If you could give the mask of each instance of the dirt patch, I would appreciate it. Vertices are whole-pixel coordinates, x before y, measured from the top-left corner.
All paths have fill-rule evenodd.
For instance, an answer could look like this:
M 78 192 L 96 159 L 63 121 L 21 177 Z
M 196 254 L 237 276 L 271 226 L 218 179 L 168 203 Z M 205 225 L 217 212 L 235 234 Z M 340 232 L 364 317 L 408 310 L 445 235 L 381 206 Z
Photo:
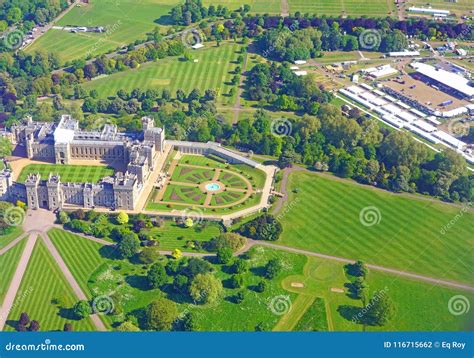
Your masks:
M 181 168 L 180 173 L 180 175 L 185 175 L 193 171 L 193 169 L 191 168 Z
M 201 201 L 202 197 L 203 196 L 198 195 L 198 196 L 193 197 L 193 200 L 197 202 Z
M 220 197 L 216 197 L 215 200 L 217 204 L 222 204 L 223 203 L 223 199 Z
M 331 288 L 331 292 L 339 293 L 343 293 L 345 292 L 344 289 L 336 288 Z
M 304 287 L 304 283 L 298 282 L 292 282 L 291 285 L 291 287 L 299 288 L 303 288 Z
M 181 197 L 173 190 L 170 196 L 170 199 L 174 201 L 182 201 Z

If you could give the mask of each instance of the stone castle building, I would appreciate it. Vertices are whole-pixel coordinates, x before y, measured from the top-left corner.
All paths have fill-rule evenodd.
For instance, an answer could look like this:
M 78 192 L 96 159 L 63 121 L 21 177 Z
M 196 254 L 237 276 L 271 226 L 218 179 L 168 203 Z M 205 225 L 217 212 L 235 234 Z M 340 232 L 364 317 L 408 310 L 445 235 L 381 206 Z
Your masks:
M 142 117 L 143 132 L 133 134 L 119 133 L 116 126 L 108 124 L 99 131 L 87 131 L 79 129 L 79 123 L 68 115 L 63 115 L 58 124 L 32 121 L 31 117 L 27 118 L 25 123 L 12 127 L 12 143 L 25 147 L 27 157 L 35 160 L 53 162 L 60 164 L 69 164 L 74 160 L 88 161 L 103 161 L 115 167 L 120 166 L 124 168 L 124 172 L 118 172 L 112 177 L 105 177 L 98 183 L 63 183 L 58 175 L 51 173 L 46 179 L 37 174 L 30 174 L 24 184 L 12 181 L 12 174 L 7 168 L 0 172 L 0 200 L 20 200 L 27 203 L 30 208 L 44 208 L 54 210 L 69 206 L 86 208 L 103 207 L 107 208 L 133 210 L 136 204 L 141 189 L 153 170 L 157 157 L 163 153 L 165 137 L 164 130 L 154 126 L 154 120 L 149 117 Z

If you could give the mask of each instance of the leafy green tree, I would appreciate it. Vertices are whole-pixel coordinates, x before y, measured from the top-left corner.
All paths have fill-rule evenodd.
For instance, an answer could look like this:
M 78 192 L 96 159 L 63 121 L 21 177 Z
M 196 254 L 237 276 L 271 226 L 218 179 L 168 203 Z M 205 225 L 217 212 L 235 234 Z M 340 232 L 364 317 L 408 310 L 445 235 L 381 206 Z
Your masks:
M 136 234 L 134 233 L 130 233 L 126 235 L 122 238 L 122 239 L 117 245 L 117 249 L 120 257 L 125 258 L 129 258 L 136 254 L 139 251 L 140 247 L 140 242 Z
M 5 137 L 0 137 L 0 158 L 3 158 L 12 154 L 12 145 L 9 139 Z
M 383 291 L 376 291 L 365 308 L 366 312 L 364 316 L 364 323 L 375 326 L 382 326 L 388 323 L 393 317 L 395 313 L 395 307 L 390 297 Z
M 158 288 L 162 286 L 167 282 L 168 278 L 166 271 L 162 264 L 158 262 L 157 262 L 152 265 L 147 274 L 147 279 L 150 287 L 156 289 L 154 288 Z
M 237 274 L 242 274 L 248 271 L 249 270 L 249 266 L 247 262 L 248 261 L 242 260 L 244 259 L 237 258 L 234 263 L 232 267 L 233 272 Z
M 283 267 L 281 260 L 277 258 L 274 258 L 269 260 L 265 267 L 265 277 L 270 280 L 273 279 L 282 271 Z
M 123 225 L 129 222 L 129 218 L 128 214 L 122 211 L 118 214 L 118 215 L 116 219 L 118 224 Z
M 173 322 L 177 319 L 178 315 L 178 311 L 176 303 L 165 298 L 158 298 L 158 299 L 149 304 L 146 310 L 146 320 L 147 328 L 152 330 L 163 331 L 167 331 L 171 330 Z
M 214 303 L 222 292 L 223 289 L 221 281 L 211 274 L 198 274 L 192 281 L 189 290 L 190 295 L 193 300 L 201 304 Z
M 150 264 L 156 261 L 161 256 L 157 247 L 146 247 L 138 254 L 138 259 L 141 263 L 146 264 Z
M 82 300 L 81 300 L 77 302 L 76 303 L 73 308 L 73 311 L 76 317 L 80 318 L 78 319 L 83 319 L 91 315 L 92 313 L 92 309 L 88 301 Z
M 223 264 L 228 264 L 232 259 L 232 250 L 229 248 L 226 247 L 218 249 L 217 254 L 217 259 L 218 263 Z
M 243 286 L 244 280 L 243 282 L 243 277 L 240 275 L 232 275 L 230 279 L 229 280 L 229 285 L 233 288 L 240 288 Z
M 122 332 L 138 332 L 141 330 L 131 322 L 130 321 L 126 321 L 122 323 L 117 327 L 117 331 Z

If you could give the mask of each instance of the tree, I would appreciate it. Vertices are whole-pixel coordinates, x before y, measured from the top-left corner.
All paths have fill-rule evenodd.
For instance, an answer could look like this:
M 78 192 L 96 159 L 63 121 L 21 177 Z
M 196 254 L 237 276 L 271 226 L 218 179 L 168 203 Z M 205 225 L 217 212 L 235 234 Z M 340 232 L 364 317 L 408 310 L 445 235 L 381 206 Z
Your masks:
M 190 286 L 189 291 L 191 298 L 198 303 L 203 304 L 210 303 L 214 303 L 222 292 L 223 289 L 221 281 L 217 279 L 214 275 L 210 274 L 198 274 L 192 281 Z
M 281 271 L 283 267 L 282 264 L 281 260 L 276 258 L 272 258 L 274 259 L 269 260 L 265 267 L 265 277 L 268 279 L 272 279 L 276 277 Z
M 73 328 L 71 323 L 65 323 L 63 327 L 63 331 L 68 332 L 74 331 L 73 330 Z
M 248 262 L 242 259 L 238 258 L 237 258 L 234 263 L 232 267 L 233 272 L 237 274 L 241 274 L 247 272 L 249 268 Z
M 128 223 L 129 219 L 129 218 L 128 214 L 122 211 L 121 211 L 116 218 L 118 224 L 122 225 Z
M 376 291 L 365 308 L 366 312 L 363 319 L 365 324 L 377 326 L 382 326 L 389 322 L 395 313 L 395 307 L 390 297 L 383 291 Z
M 229 248 L 226 247 L 218 249 L 217 254 L 217 259 L 218 263 L 223 264 L 227 264 L 231 261 L 232 257 L 232 250 Z
M 184 226 L 188 228 L 192 227 L 194 225 L 193 220 L 192 218 L 186 218 L 184 222 Z
M 264 280 L 261 281 L 256 285 L 255 290 L 260 293 L 264 292 L 266 289 L 267 285 L 266 281 L 262 281 Z
M 229 233 L 224 233 L 212 239 L 207 246 L 207 250 L 216 252 L 218 249 L 226 247 L 230 248 L 234 252 L 238 251 L 246 245 L 247 239 L 237 233 L 227 232 Z
M 117 249 L 120 257 L 123 258 L 129 258 L 136 254 L 139 251 L 140 247 L 140 241 L 135 233 L 131 233 L 126 235 L 125 235 L 122 239 L 117 245 Z
M 86 318 L 92 314 L 92 309 L 88 301 L 84 300 L 77 301 L 73 308 L 73 311 L 76 317 L 80 319 Z
M 158 299 L 149 304 L 146 310 L 146 320 L 147 328 L 153 330 L 163 331 L 167 331 L 171 330 L 173 322 L 175 321 L 178 315 L 178 311 L 176 303 L 165 298 L 158 298 Z
M 196 329 L 196 325 L 195 325 L 193 316 L 191 312 L 187 312 L 184 316 L 182 320 L 182 326 L 184 331 L 195 331 Z
M 141 330 L 131 322 L 130 321 L 126 321 L 122 323 L 117 327 L 117 331 L 124 332 L 138 332 Z
M 240 229 L 240 233 L 245 236 L 252 238 L 256 240 L 263 240 L 274 241 L 278 239 L 283 229 L 280 222 L 274 217 L 271 215 L 265 214 L 243 225 Z
M 368 269 L 364 262 L 363 262 L 359 260 L 352 264 L 348 264 L 347 267 L 346 265 L 348 274 L 352 275 L 352 276 L 365 278 L 368 272 Z
M 244 280 L 243 282 L 243 277 L 240 275 L 232 275 L 230 279 L 229 280 L 229 285 L 233 288 L 240 288 L 243 286 Z
M 36 332 L 39 331 L 40 327 L 40 325 L 38 321 L 34 320 L 33 319 L 30 323 L 29 328 L 28 326 L 28 331 L 32 332 Z
M 358 278 L 348 285 L 349 287 L 349 294 L 355 299 L 359 299 L 363 301 L 365 303 L 367 295 L 367 286 L 363 279 L 359 278 Z
M 0 158 L 3 158 L 12 154 L 12 145 L 9 139 L 5 137 L 0 137 Z
M 197 276 L 199 274 L 205 274 L 209 273 L 213 271 L 213 268 L 211 264 L 207 261 L 201 258 L 195 257 L 193 257 L 189 259 L 187 266 L 183 269 L 183 274 L 189 278 L 193 278 Z
M 60 211 L 59 214 L 59 220 L 62 225 L 66 224 L 71 221 L 70 220 L 69 215 L 64 211 Z
M 180 249 L 174 249 L 171 255 L 174 259 L 178 259 L 182 257 L 182 253 Z
M 159 250 L 155 247 L 146 247 L 138 254 L 138 259 L 141 263 L 146 264 L 150 264 L 156 261 L 160 256 Z
M 26 312 L 22 312 L 19 319 L 18 324 L 25 326 L 26 326 L 30 323 L 30 319 L 27 313 Z
M 166 271 L 162 264 L 158 262 L 155 262 L 151 267 L 148 272 L 147 277 L 148 282 L 150 287 L 154 289 L 157 288 L 161 287 L 163 285 L 167 282 L 168 278 Z

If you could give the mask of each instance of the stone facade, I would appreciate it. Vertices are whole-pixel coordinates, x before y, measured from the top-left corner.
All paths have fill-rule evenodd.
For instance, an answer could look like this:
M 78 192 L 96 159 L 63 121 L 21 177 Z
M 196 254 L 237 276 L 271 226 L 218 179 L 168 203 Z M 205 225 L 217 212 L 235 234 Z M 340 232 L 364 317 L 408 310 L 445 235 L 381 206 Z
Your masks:
M 35 122 L 29 116 L 24 124 L 12 127 L 12 140 L 14 144 L 25 146 L 28 159 L 53 161 L 58 164 L 69 164 L 73 160 L 86 160 L 103 161 L 110 164 L 119 163 L 125 166 L 125 173 L 117 172 L 114 177 L 103 178 L 99 183 L 64 183 L 59 176 L 51 173 L 48 178 L 41 178 L 39 174 L 30 174 L 24 184 L 13 182 L 10 170 L 6 169 L 0 172 L 0 200 L 20 200 L 26 202 L 29 207 L 34 209 L 41 208 L 52 210 L 60 209 L 66 206 L 83 207 L 89 209 L 100 207 L 115 209 L 134 210 L 140 191 L 154 169 L 157 157 L 163 153 L 165 140 L 164 130 L 154 126 L 154 119 L 147 117 L 142 117 L 143 132 L 134 134 L 119 133 L 115 125 L 106 125 L 99 131 L 80 131 L 78 122 L 68 115 L 63 115 L 59 124 Z

